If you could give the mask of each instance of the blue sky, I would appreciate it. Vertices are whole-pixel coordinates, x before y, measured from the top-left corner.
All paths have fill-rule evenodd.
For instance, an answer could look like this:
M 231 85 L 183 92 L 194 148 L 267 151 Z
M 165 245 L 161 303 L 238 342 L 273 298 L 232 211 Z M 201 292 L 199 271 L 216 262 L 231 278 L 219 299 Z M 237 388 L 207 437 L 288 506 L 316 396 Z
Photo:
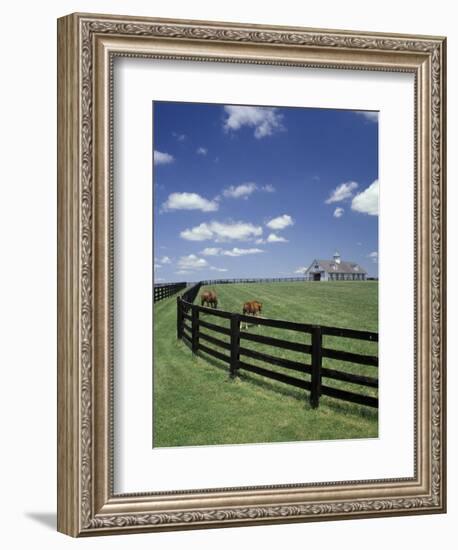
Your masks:
M 327 109 L 287 108 L 166 102 L 153 102 L 154 180 L 154 234 L 155 282 L 190 281 L 213 278 L 264 277 L 296 276 L 316 258 L 330 259 L 337 250 L 343 259 L 359 262 L 371 276 L 378 276 L 378 115 L 373 112 Z

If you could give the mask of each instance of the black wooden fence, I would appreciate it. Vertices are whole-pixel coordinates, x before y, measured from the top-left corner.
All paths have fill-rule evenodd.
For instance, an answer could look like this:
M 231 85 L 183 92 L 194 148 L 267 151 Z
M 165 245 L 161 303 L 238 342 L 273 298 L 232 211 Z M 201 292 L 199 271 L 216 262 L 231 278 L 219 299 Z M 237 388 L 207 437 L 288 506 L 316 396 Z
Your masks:
M 378 342 L 378 333 L 315 325 L 256 317 L 222 311 L 196 305 L 190 301 L 177 297 L 177 337 L 188 342 L 194 355 L 200 351 L 228 364 L 231 377 L 235 377 L 240 370 L 246 371 L 306 390 L 310 393 L 310 402 L 313 408 L 318 408 L 320 396 L 323 395 L 376 408 L 378 407 L 378 398 L 360 393 L 345 390 L 326 385 L 325 379 L 338 380 L 364 387 L 378 388 L 378 378 L 323 367 L 322 358 L 337 359 L 341 361 L 378 367 L 378 357 L 373 355 L 364 355 L 333 349 L 323 346 L 323 336 L 329 336 Z M 305 344 L 247 332 L 239 330 L 242 322 L 311 334 L 311 344 Z M 245 341 L 259 343 L 273 347 L 304 353 L 304 361 L 296 361 L 272 355 L 245 347 Z M 310 379 L 306 380 L 267 369 L 247 362 L 251 359 L 309 375 Z M 207 316 L 213 316 L 229 320 L 229 326 L 223 326 L 210 322 Z M 221 340 L 220 335 L 229 336 L 229 342 Z M 207 342 L 221 349 L 221 351 L 208 347 Z M 197 297 L 200 284 L 193 297 Z
M 303 277 L 288 277 L 266 278 L 248 278 L 226 279 L 217 279 L 200 281 L 202 285 L 215 285 L 224 284 L 247 283 L 261 283 L 284 282 L 303 282 L 307 280 Z
M 181 304 L 181 309 L 187 312 L 193 303 L 197 296 L 203 283 L 199 282 L 190 287 L 183 293 L 182 297 L 177 298 L 181 300 L 182 306 Z
M 154 296 L 153 301 L 156 302 L 169 297 L 181 290 L 187 286 L 187 282 L 182 282 L 178 283 L 156 284 L 154 286 Z

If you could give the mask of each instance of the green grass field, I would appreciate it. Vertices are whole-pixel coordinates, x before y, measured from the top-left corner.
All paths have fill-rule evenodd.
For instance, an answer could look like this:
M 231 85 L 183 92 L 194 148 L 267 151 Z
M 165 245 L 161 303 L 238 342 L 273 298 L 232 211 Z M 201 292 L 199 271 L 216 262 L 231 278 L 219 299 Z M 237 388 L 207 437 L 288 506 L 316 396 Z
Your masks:
M 322 396 L 318 410 L 310 409 L 308 392 L 282 383 L 242 371 L 236 380 L 229 379 L 228 365 L 202 353 L 193 358 L 187 343 L 176 340 L 176 297 L 171 297 L 154 305 L 154 423 L 153 446 L 158 447 L 193 445 L 228 444 L 378 437 L 378 410 Z M 255 299 L 263 302 L 263 317 L 363 330 L 378 331 L 378 282 L 294 282 L 289 283 L 268 283 L 232 284 L 203 287 L 200 292 L 210 288 L 218 293 L 219 308 L 226 311 L 240 312 L 244 301 Z M 377 355 L 377 344 L 369 342 L 325 336 L 323 346 L 358 353 Z M 310 335 L 252 324 L 247 330 L 251 332 L 310 344 Z M 277 356 L 308 363 L 311 356 L 243 340 L 243 346 Z M 323 366 L 376 377 L 377 368 L 352 364 L 330 359 L 323 359 Z M 375 396 L 376 390 L 326 378 L 326 385 Z M 307 375 L 284 370 L 278 367 L 263 365 L 270 370 L 308 379 Z M 228 321 L 214 316 L 204 316 L 211 323 L 228 326 Z M 222 334 L 208 333 L 228 341 Z M 262 366 L 258 361 L 249 359 L 251 364 Z

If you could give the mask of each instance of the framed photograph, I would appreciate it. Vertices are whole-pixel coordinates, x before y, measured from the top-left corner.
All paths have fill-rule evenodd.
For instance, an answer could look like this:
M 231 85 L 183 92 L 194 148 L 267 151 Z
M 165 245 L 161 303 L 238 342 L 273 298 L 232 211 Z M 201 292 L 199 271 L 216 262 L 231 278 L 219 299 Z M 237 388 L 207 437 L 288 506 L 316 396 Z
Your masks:
M 445 38 L 75 13 L 58 21 L 58 530 L 72 536 L 250 525 L 444 512 L 446 508 L 445 409 Z

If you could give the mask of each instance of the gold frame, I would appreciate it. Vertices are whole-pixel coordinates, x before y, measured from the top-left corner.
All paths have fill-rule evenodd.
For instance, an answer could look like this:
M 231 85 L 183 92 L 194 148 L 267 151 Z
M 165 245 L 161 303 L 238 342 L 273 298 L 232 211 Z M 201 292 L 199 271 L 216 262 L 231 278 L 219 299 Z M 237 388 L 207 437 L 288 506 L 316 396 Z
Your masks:
M 446 491 L 445 443 L 445 38 L 271 26 L 84 14 L 74 14 L 58 19 L 58 419 L 58 531 L 75 536 L 308 521 L 444 512 Z M 111 387 L 113 374 L 111 310 L 112 243 L 111 182 L 111 78 L 113 57 L 122 55 L 169 59 L 178 59 L 410 72 L 415 75 L 415 190 L 415 356 L 415 473 L 414 478 L 348 482 L 117 495 L 112 490 Z

